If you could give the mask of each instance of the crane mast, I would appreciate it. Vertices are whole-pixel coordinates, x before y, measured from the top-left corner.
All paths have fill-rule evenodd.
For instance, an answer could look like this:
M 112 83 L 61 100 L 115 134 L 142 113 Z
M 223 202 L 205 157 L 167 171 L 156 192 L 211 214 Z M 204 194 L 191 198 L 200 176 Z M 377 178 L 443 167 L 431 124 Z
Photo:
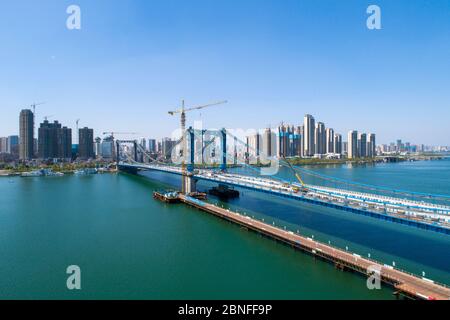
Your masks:
M 298 181 L 300 182 L 301 186 L 301 191 L 303 192 L 307 192 L 308 190 L 308 189 L 298 172 L 297 172 L 286 158 L 284 155 L 282 157 L 283 159 L 286 163 L 290 169 L 294 174 Z
M 181 165 L 182 173 L 182 193 L 185 194 L 186 192 L 186 183 L 187 179 L 186 178 L 187 174 L 185 158 L 187 153 L 186 151 L 187 149 L 187 141 L 185 133 L 186 127 L 186 119 L 185 106 L 185 102 L 186 101 L 182 100 L 181 123 L 182 144 L 182 161 Z

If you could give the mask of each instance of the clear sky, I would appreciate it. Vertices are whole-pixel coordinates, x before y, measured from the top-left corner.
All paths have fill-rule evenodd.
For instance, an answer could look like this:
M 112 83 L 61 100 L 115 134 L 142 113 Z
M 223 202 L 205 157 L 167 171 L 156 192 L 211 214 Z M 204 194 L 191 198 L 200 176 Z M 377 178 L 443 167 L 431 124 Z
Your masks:
M 107 0 L 16 0 L 0 2 L 0 137 L 18 133 L 18 117 L 21 107 L 35 102 L 46 101 L 38 110 L 37 118 L 40 122 L 45 115 L 51 115 L 65 125 L 74 128 L 76 119 L 81 118 L 80 125 L 94 127 L 97 136 L 104 131 L 136 131 L 142 136 L 159 138 L 170 134 L 178 125 L 178 119 L 168 116 L 167 111 L 177 107 L 182 99 L 194 105 L 225 99 L 231 101 L 226 105 L 188 115 L 188 122 L 202 119 L 205 127 L 254 128 L 273 127 L 282 122 L 300 124 L 305 113 L 313 114 L 316 119 L 344 134 L 351 129 L 377 133 L 379 143 L 386 143 L 398 138 L 417 143 L 450 145 L 450 1 L 410 0 L 334 0 Z M 368 30 L 366 26 L 366 8 L 371 4 L 379 4 L 382 14 L 382 30 Z M 66 25 L 66 7 L 75 3 L 81 7 L 81 30 L 67 30 Z

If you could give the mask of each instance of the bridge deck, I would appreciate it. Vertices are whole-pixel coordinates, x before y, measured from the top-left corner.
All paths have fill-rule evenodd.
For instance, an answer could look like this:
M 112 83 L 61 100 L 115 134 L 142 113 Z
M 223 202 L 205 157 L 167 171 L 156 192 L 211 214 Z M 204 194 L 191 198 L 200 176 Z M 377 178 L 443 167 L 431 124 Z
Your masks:
M 180 195 L 181 201 L 189 205 L 252 230 L 288 244 L 311 254 L 332 262 L 339 266 L 344 267 L 365 275 L 369 275 L 373 269 L 379 270 L 382 281 L 393 286 L 399 291 L 410 297 L 418 299 L 423 299 L 450 300 L 450 290 L 447 286 L 435 283 L 433 281 L 419 277 L 369 259 L 360 256 L 316 241 L 291 232 L 286 231 L 265 223 L 248 217 L 187 196 Z
M 288 198 L 317 205 L 324 206 L 398 223 L 445 234 L 450 234 L 450 207 L 432 203 L 407 199 L 388 197 L 377 194 L 364 193 L 326 187 L 307 185 L 308 193 L 297 192 L 293 186 L 276 180 L 251 176 L 227 173 L 218 173 L 211 170 L 196 170 L 193 179 L 220 183 Z M 182 175 L 181 168 L 172 166 L 120 163 L 119 166 L 124 170 L 150 170 Z

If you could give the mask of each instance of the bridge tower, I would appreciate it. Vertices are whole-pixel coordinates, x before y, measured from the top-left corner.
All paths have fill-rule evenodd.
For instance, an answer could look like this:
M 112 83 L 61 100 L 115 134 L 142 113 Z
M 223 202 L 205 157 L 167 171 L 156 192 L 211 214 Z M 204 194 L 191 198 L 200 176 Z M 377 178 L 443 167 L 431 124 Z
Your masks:
M 189 127 L 187 131 L 187 133 L 189 136 L 189 150 L 190 160 L 187 165 L 187 171 L 192 173 L 194 171 L 195 157 L 195 140 L 194 129 L 191 127 Z
M 224 127 L 220 132 L 221 136 L 222 152 L 222 162 L 220 167 L 221 171 L 224 171 L 224 173 L 227 169 L 227 155 L 226 157 L 227 151 L 227 135 L 226 130 Z
M 117 165 L 119 164 L 120 160 L 120 144 L 118 140 L 116 140 L 116 161 Z
M 194 175 L 195 161 L 195 139 L 194 130 L 192 127 L 188 127 L 190 128 L 186 131 L 186 135 L 189 135 L 189 139 L 190 151 L 189 149 L 190 160 L 187 165 L 187 169 L 185 173 L 184 179 L 182 179 L 182 183 L 184 184 L 182 190 L 184 190 L 186 194 L 193 193 L 191 192 L 196 192 L 196 182 L 197 182 L 193 176 Z M 187 156 L 187 152 L 183 156 Z
M 234 165 L 237 165 L 238 164 L 238 160 L 237 157 L 238 159 L 237 144 L 237 137 L 234 137 L 234 162 L 233 160 Z

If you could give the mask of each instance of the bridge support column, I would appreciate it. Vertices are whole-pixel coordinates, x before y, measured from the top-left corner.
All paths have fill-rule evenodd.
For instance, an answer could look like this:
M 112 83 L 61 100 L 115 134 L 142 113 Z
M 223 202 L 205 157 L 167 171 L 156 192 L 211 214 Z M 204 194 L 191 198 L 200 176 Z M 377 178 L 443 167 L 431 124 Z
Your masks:
M 185 184 L 184 189 L 186 194 L 189 194 L 193 192 L 196 192 L 196 183 L 197 183 L 196 179 L 192 176 L 193 175 L 188 173 L 185 177 L 184 182 Z
M 201 165 L 203 165 L 205 163 L 204 156 L 205 147 L 204 142 L 204 134 L 208 131 L 206 130 L 201 130 Z
M 234 137 L 234 165 L 236 166 L 238 162 L 237 157 L 238 159 L 237 146 L 237 137 Z
M 116 140 L 116 154 L 115 156 L 117 165 L 120 161 L 120 145 L 119 141 Z
M 227 167 L 227 145 L 226 130 L 224 127 L 221 131 L 221 135 L 222 153 L 222 162 L 220 167 L 221 171 L 226 171 Z
M 189 134 L 190 148 L 189 152 L 190 156 L 190 160 L 187 165 L 187 170 L 190 174 L 191 173 L 194 171 L 195 163 L 195 140 L 194 131 L 192 127 L 189 127 L 188 131 L 187 131 Z M 186 154 L 187 156 L 187 151 Z

